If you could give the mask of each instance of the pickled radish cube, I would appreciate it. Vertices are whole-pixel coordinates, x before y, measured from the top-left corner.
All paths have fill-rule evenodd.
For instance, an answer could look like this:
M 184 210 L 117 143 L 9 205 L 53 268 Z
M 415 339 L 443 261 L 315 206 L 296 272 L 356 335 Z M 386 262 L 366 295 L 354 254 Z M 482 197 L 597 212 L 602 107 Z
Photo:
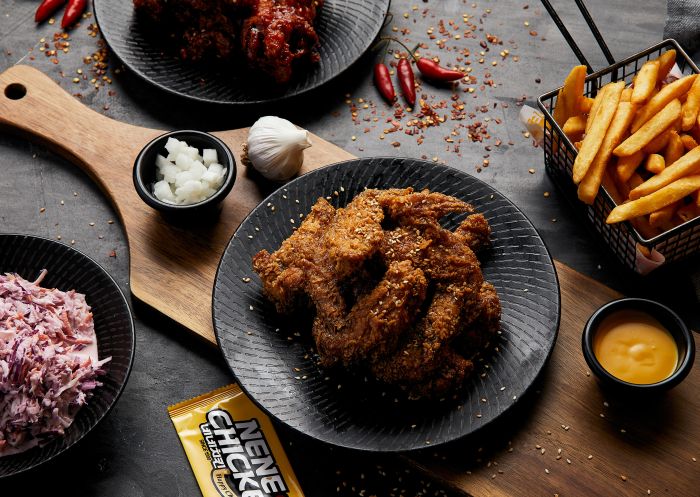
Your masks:
M 191 159 L 195 160 L 200 158 L 199 151 L 196 147 L 185 146 L 181 151 L 181 153 L 183 153 L 190 157 Z
M 184 153 L 179 153 L 176 158 L 175 164 L 180 170 L 185 171 L 189 170 L 191 168 L 193 160 L 192 158 Z
M 189 171 L 181 171 L 176 174 L 175 182 L 175 186 L 179 188 L 189 181 L 197 181 L 193 174 Z
M 196 160 L 194 160 L 189 170 L 189 172 L 190 172 L 194 175 L 195 179 L 199 180 L 202 176 L 204 173 L 208 172 L 208 170 L 200 161 Z
M 200 181 L 193 180 L 189 180 L 175 190 L 175 194 L 179 201 L 186 203 L 193 203 L 197 202 L 201 200 L 204 189 Z
M 164 202 L 172 203 L 176 203 L 175 197 L 168 182 L 162 180 L 155 183 L 154 188 L 154 195 L 160 200 Z
M 224 171 L 224 167 L 220 164 L 216 163 L 213 163 L 208 166 L 208 172 L 212 172 L 218 176 L 219 176 L 223 175 Z
M 169 154 L 173 154 L 175 157 L 180 150 L 187 147 L 187 144 L 176 139 L 172 137 L 169 137 L 165 145 L 165 147 Z
M 157 168 L 161 169 L 169 165 L 171 165 L 171 162 L 160 154 L 158 154 L 155 161 Z
M 202 154 L 203 160 L 204 165 L 208 166 L 213 163 L 217 163 L 218 161 L 218 157 L 216 149 L 204 149 Z
M 201 180 L 208 183 L 209 185 L 213 185 L 219 180 L 220 176 L 221 175 L 216 172 L 212 171 L 208 170 L 201 176 Z
M 166 166 L 159 170 L 163 175 L 163 179 L 169 183 L 175 183 L 176 179 L 176 175 L 181 171 L 174 165 L 170 163 Z

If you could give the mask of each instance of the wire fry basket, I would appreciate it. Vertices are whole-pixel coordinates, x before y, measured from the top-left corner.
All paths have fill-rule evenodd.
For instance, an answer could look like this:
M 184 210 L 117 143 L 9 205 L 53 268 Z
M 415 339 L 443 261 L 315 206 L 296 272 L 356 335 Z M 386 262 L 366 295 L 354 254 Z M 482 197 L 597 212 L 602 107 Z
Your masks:
M 688 221 L 652 238 L 645 238 L 629 221 L 608 225 L 605 221 L 615 204 L 612 198 L 602 186 L 593 204 L 589 206 L 578 200 L 577 189 L 572 178 L 573 164 L 577 154 L 577 149 L 554 119 L 551 111 L 555 106 L 559 88 L 538 97 L 538 105 L 545 119 L 543 146 L 546 171 L 571 205 L 584 218 L 586 223 L 612 252 L 622 265 L 637 273 L 645 274 L 649 270 L 649 266 L 639 262 L 643 252 L 654 254 L 665 266 L 700 252 L 700 217 Z M 616 63 L 607 47 L 587 15 L 587 11 L 581 10 L 611 65 L 586 77 L 584 95 L 594 97 L 599 89 L 607 83 L 624 80 L 628 85 L 644 63 L 671 49 L 677 50 L 676 62 L 683 74 L 700 73 L 697 67 L 675 40 L 669 39 Z M 541 0 L 581 62 L 591 68 L 577 47 L 547 0 Z M 579 7 L 585 9 L 581 2 L 577 0 Z

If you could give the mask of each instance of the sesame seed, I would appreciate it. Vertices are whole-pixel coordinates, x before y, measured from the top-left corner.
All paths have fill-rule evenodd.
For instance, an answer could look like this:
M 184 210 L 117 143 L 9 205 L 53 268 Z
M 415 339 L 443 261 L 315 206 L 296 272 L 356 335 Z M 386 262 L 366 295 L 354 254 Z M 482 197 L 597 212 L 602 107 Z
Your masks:
M 47 210 L 43 207 L 39 209 L 40 213 L 43 213 Z
M 550 474 L 550 473 L 549 469 L 545 468 L 545 470 L 544 470 L 546 474 Z
M 627 481 L 627 477 L 624 475 L 620 475 L 620 476 L 623 481 Z
M 587 458 L 590 460 L 593 458 L 593 455 L 589 454 Z
M 571 461 L 568 457 L 566 460 L 567 464 L 571 464 Z

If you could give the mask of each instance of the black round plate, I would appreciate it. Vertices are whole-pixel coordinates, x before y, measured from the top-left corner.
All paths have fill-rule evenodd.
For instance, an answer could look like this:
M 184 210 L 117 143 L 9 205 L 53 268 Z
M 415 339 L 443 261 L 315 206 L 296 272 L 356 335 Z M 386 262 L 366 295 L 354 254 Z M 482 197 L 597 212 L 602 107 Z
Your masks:
M 249 104 L 274 101 L 302 94 L 327 82 L 341 73 L 361 57 L 369 48 L 380 31 L 389 8 L 390 0 L 325 0 L 317 21 L 317 30 L 320 40 L 320 62 L 310 66 L 304 74 L 299 74 L 286 88 L 276 88 L 252 76 L 249 70 L 234 67 L 226 68 L 186 63 L 171 55 L 164 55 L 164 46 L 153 29 L 148 27 L 135 13 L 132 0 L 94 0 L 94 12 L 101 31 L 107 43 L 118 58 L 140 77 L 166 91 L 195 100 L 221 104 Z
M 125 297 L 112 277 L 93 260 L 80 252 L 58 242 L 28 235 L 0 234 L 0 273 L 14 272 L 29 280 L 35 279 L 43 268 L 48 270 L 47 274 L 41 285 L 50 288 L 54 287 L 64 291 L 73 289 L 86 295 L 86 301 L 92 308 L 100 358 L 113 357 L 106 365 L 106 375 L 101 378 L 102 386 L 94 390 L 94 394 L 79 411 L 73 423 L 65 432 L 65 436 L 56 438 L 43 447 L 37 447 L 16 455 L 0 457 L 0 478 L 31 469 L 57 456 L 79 441 L 105 417 L 119 397 L 127 381 L 133 361 L 135 337 L 132 316 Z
M 216 277 L 213 298 L 213 316 L 216 335 L 224 355 L 238 382 L 255 402 L 276 419 L 297 430 L 319 440 L 340 446 L 371 451 L 402 451 L 433 446 L 463 437 L 488 424 L 517 402 L 533 382 L 550 355 L 557 336 L 560 306 L 558 280 L 550 255 L 534 227 L 519 209 L 488 184 L 456 169 L 421 160 L 390 158 L 372 158 L 343 162 L 308 173 L 282 187 L 257 206 L 236 231 L 222 257 Z M 484 277 L 496 286 L 502 305 L 502 325 L 496 352 L 484 358 L 457 399 L 437 402 L 411 401 L 400 395 L 388 394 L 382 384 L 335 370 L 325 371 L 315 364 L 308 325 L 280 316 L 262 293 L 261 282 L 252 269 L 251 259 L 260 249 L 276 250 L 320 196 L 326 197 L 334 206 L 343 206 L 365 188 L 410 187 L 441 192 L 468 201 L 487 217 L 493 231 L 493 248 L 481 258 Z M 453 229 L 464 216 L 447 219 L 446 227 Z

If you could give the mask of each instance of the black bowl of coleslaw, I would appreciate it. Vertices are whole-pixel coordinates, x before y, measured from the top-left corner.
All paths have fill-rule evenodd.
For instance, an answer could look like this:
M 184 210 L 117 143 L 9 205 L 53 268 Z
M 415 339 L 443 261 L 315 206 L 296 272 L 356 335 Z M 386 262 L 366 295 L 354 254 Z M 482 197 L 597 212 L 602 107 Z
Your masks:
M 0 275 L 11 274 L 0 278 L 0 316 L 12 312 L 15 317 L 18 306 L 44 299 L 58 299 L 65 312 L 36 317 L 40 313 L 34 308 L 34 316 L 0 320 L 0 449 L 0 478 L 11 476 L 34 468 L 56 457 L 74 445 L 92 430 L 110 411 L 123 391 L 131 370 L 134 354 L 135 339 L 132 315 L 125 296 L 110 275 L 91 258 L 68 246 L 52 240 L 28 235 L 0 234 Z M 50 367 L 41 365 L 51 360 L 53 352 L 44 355 L 45 349 L 53 347 L 52 343 L 59 343 L 58 355 L 69 348 L 78 359 L 65 369 L 63 362 L 52 362 Z M 63 419 L 74 419 L 60 434 L 50 431 L 58 424 L 48 415 L 53 409 L 36 410 L 44 401 L 58 407 Z M 29 389 L 25 373 L 27 364 L 36 375 L 41 388 Z M 22 433 L 6 421 L 8 417 L 29 427 Z M 4 401 L 10 396 L 15 399 L 13 408 Z M 93 322 L 95 341 L 84 337 L 91 336 Z M 34 409 L 17 408 L 18 403 Z M 32 344 L 36 347 L 33 352 L 26 348 Z M 92 349 L 92 342 L 96 342 L 97 350 Z M 70 293 L 71 289 L 84 297 Z M 69 376 L 57 379 L 61 373 Z M 18 367 L 18 360 L 26 366 Z M 55 388 L 59 384 L 66 388 Z M 23 346 L 24 352 L 17 352 Z

